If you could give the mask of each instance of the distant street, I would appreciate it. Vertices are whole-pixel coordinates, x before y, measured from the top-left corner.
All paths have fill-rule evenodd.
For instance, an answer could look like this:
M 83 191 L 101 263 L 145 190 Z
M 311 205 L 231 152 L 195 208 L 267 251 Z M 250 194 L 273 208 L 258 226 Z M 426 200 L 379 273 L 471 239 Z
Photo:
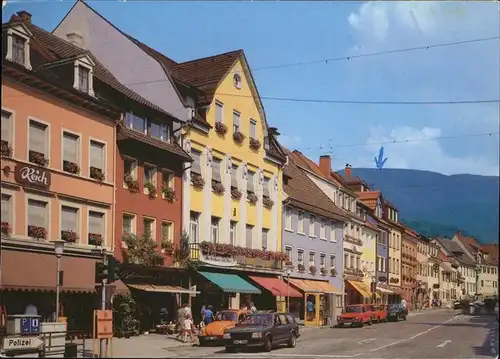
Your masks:
M 141 351 L 141 357 L 186 358 L 190 357 L 219 358 L 254 358 L 258 357 L 319 359 L 324 358 L 383 358 L 416 358 L 494 358 L 498 352 L 498 324 L 495 317 L 475 317 L 460 315 L 451 310 L 440 310 L 419 313 L 397 323 L 385 323 L 359 328 L 323 328 L 303 328 L 300 340 L 295 348 L 278 348 L 269 353 L 258 352 L 254 350 L 232 354 L 226 353 L 223 347 L 200 347 L 183 344 L 166 346 L 165 339 L 158 338 L 163 345 L 157 349 L 153 348 L 153 339 L 150 335 L 148 344 Z M 127 341 L 115 342 L 114 347 L 115 356 L 134 356 L 135 351 L 139 349 L 140 344 L 132 344 L 136 340 L 141 340 L 141 338 L 135 338 Z M 118 343 L 135 346 L 130 351 Z

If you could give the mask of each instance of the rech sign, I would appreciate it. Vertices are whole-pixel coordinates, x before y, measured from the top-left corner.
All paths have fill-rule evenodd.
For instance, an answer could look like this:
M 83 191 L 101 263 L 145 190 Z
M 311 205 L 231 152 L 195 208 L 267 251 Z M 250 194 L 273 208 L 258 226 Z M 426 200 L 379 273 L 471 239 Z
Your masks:
M 39 188 L 48 189 L 51 184 L 51 175 L 50 171 L 46 169 L 41 167 L 33 166 L 26 164 L 18 163 L 15 168 L 14 175 L 17 182 L 25 185 L 39 187 Z

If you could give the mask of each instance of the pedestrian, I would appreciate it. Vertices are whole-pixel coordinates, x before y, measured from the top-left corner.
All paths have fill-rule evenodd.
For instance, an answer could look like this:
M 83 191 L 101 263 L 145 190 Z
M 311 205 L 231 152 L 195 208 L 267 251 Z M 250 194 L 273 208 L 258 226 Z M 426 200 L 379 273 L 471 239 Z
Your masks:
M 206 302 L 203 302 L 203 304 L 201 308 L 200 315 L 201 315 L 201 319 L 200 323 L 203 322 L 204 322 L 205 313 L 206 307 Z
M 213 308 L 210 304 L 206 309 L 204 313 L 204 316 L 203 321 L 205 325 L 207 325 L 213 322 L 214 315 L 213 312 Z
M 308 320 L 311 321 L 314 319 L 314 312 L 315 308 L 311 298 L 309 296 L 307 303 L 307 304 Z
M 256 313 L 257 311 L 257 309 L 254 303 L 252 302 L 250 302 L 250 310 L 252 313 Z
M 180 339 L 183 337 L 184 333 L 184 323 L 186 315 L 183 306 L 181 306 L 177 311 L 177 322 L 178 334 L 176 338 L 176 339 Z
M 405 310 L 407 307 L 407 302 L 403 297 L 401 301 L 401 305 Z
M 189 314 L 185 316 L 184 322 L 184 326 L 183 330 L 184 334 L 183 341 L 185 344 L 187 341 L 187 337 L 189 333 L 190 340 L 194 343 L 195 340 L 194 339 L 193 333 L 194 325 L 192 318 L 193 317 Z

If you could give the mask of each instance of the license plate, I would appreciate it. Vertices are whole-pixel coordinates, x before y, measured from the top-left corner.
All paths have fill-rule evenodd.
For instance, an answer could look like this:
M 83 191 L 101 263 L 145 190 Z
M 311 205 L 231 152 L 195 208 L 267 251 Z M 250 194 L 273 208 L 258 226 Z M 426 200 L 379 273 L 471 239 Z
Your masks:
M 234 344 L 245 344 L 249 341 L 246 340 L 234 340 Z

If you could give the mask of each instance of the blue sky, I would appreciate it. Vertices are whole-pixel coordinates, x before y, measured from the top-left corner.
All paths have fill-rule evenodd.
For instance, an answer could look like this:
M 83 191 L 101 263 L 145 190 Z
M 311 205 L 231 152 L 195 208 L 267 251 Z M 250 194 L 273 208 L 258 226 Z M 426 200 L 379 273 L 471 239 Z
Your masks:
M 123 30 L 179 62 L 236 49 L 243 48 L 252 68 L 318 60 L 356 54 L 406 48 L 495 36 L 500 36 L 499 3 L 424 2 L 330 2 L 310 3 L 270 2 L 140 2 L 94 1 L 89 3 L 93 8 Z M 340 170 L 347 161 L 354 167 L 373 167 L 373 156 L 377 153 L 380 142 L 412 140 L 414 142 L 385 145 L 386 167 L 422 169 L 448 174 L 465 173 L 495 175 L 499 173 L 499 135 L 441 140 L 428 140 L 433 137 L 499 132 L 499 104 L 442 105 L 438 106 L 330 104 L 264 100 L 268 121 L 280 130 L 282 143 L 292 149 L 297 149 L 316 161 L 321 154 L 330 154 L 333 158 L 333 167 Z M 335 100 L 388 101 L 446 101 L 500 98 L 500 40 L 310 65 L 255 71 L 254 75 L 261 96 Z M 72 1 L 8 1 L 2 13 L 4 23 L 15 11 L 26 10 L 32 14 L 34 23 L 51 31 L 73 5 Z

